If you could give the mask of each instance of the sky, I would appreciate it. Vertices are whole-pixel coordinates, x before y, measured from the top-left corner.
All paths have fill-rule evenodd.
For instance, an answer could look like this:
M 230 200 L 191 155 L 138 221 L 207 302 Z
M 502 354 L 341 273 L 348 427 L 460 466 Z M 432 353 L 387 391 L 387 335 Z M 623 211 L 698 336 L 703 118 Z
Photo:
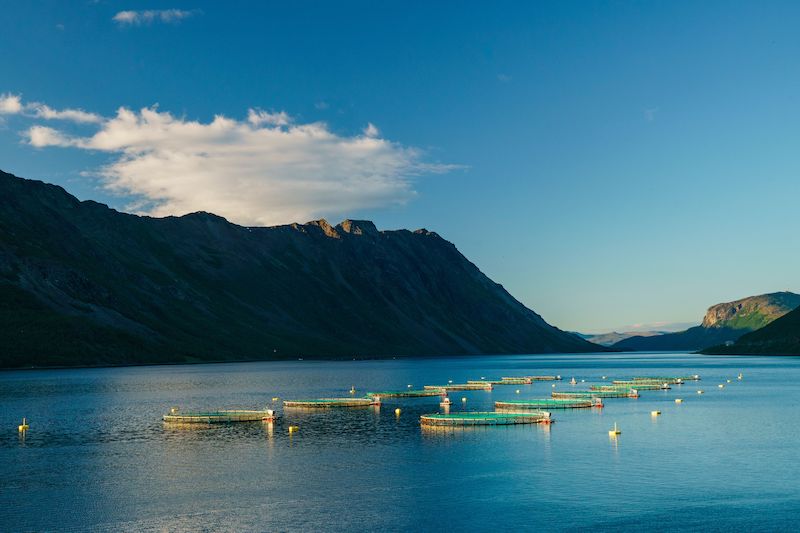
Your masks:
M 800 192 L 800 3 L 794 2 L 266 2 L 0 1 L 0 170 L 57 184 L 79 198 L 99 200 L 121 210 L 158 216 L 206 210 L 245 225 L 269 225 L 318 219 L 366 218 L 385 229 L 426 227 L 455 243 L 461 252 L 519 300 L 562 329 L 586 332 L 677 327 L 698 322 L 709 305 L 760 293 L 800 289 L 797 209 Z

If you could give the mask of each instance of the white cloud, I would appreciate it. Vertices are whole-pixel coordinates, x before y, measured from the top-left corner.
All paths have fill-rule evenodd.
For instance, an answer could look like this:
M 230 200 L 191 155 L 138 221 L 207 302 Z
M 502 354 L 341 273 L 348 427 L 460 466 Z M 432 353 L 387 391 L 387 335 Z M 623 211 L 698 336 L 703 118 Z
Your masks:
M 371 138 L 376 138 L 378 137 L 380 133 L 377 127 L 372 124 L 373 123 L 368 123 L 367 127 L 363 130 L 365 136 Z
M 55 110 L 46 105 L 35 103 L 27 106 L 32 109 L 37 118 L 62 120 L 66 120 L 81 123 L 99 123 L 103 121 L 102 117 L 96 114 L 87 112 L 80 109 L 73 109 Z
M 426 163 L 420 151 L 379 137 L 378 129 L 370 123 L 362 135 L 345 136 L 334 133 L 323 123 L 297 124 L 284 112 L 267 112 L 255 109 L 249 110 L 247 120 L 236 120 L 220 116 L 207 123 L 180 118 L 153 108 L 144 108 L 137 112 L 121 107 L 114 118 L 103 119 L 91 136 L 73 137 L 54 129 L 38 125 L 31 127 L 25 134 L 30 144 L 37 147 L 56 146 L 110 153 L 111 161 L 95 172 L 109 189 L 136 199 L 131 205 L 140 212 L 155 216 L 178 215 L 201 210 L 216 213 L 238 223 L 248 225 L 267 225 L 309 220 L 323 216 L 351 216 L 358 210 L 402 204 L 414 196 L 412 178 L 420 174 L 446 172 L 454 166 Z
M 65 135 L 55 129 L 43 126 L 33 126 L 26 131 L 25 134 L 30 144 L 35 147 L 60 146 L 69 146 L 74 144 L 74 141 Z
M 23 112 L 23 107 L 20 95 L 15 95 L 8 93 L 0 94 L 0 114 L 17 114 Z
M 257 109 L 249 109 L 248 114 L 248 122 L 255 126 L 267 125 L 280 126 L 288 126 L 292 121 L 291 117 L 284 111 L 272 113 Z
M 148 10 L 138 11 L 128 10 L 119 12 L 111 19 L 121 25 L 139 25 L 150 24 L 154 22 L 171 23 L 175 23 L 195 15 L 197 11 L 189 11 L 177 9 L 169 9 L 165 10 Z

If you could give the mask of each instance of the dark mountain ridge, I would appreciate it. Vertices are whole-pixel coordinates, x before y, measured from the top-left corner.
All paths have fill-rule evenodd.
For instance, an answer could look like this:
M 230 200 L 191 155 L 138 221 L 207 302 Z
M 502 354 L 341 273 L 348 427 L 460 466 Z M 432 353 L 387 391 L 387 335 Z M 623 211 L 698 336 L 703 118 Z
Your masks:
M 324 220 L 282 226 L 249 228 L 235 225 L 216 215 L 201 212 L 178 217 L 153 218 L 121 213 L 95 201 L 79 201 L 60 187 L 0 173 L 0 366 L 95 365 L 267 359 L 295 357 L 357 357 L 594 351 L 601 348 L 551 326 L 483 274 L 449 242 L 427 230 L 378 231 L 372 222 L 346 220 L 334 227 Z

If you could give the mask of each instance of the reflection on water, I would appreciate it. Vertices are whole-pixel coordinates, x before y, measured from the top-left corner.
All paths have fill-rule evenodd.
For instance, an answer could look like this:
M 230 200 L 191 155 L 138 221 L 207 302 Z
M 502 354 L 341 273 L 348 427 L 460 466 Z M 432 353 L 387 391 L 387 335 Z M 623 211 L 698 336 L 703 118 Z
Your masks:
M 0 374 L 0 485 L 0 531 L 33 530 L 189 531 L 204 530 L 426 530 L 447 528 L 604 529 L 789 529 L 800 516 L 800 490 L 796 454 L 800 417 L 800 360 L 793 358 L 736 358 L 673 354 L 603 354 L 595 355 L 488 357 L 396 361 L 268 363 L 10 372 Z M 606 399 L 604 409 L 553 410 L 554 424 L 487 427 L 419 427 L 419 415 L 443 411 L 439 397 L 384 398 L 381 408 L 282 409 L 280 399 L 347 396 L 350 390 L 396 390 L 406 386 L 530 374 L 574 375 L 578 385 L 557 382 L 555 390 L 571 390 L 636 375 L 702 374 L 703 382 L 674 386 L 671 391 L 642 391 L 640 399 Z M 175 405 L 187 409 L 262 409 L 265 405 L 279 410 L 279 421 L 213 425 L 165 424 L 160 417 Z M 492 410 L 495 400 L 548 398 L 554 383 L 536 382 L 530 385 L 496 386 L 491 390 L 453 392 L 450 412 Z M 18 434 L 16 426 L 26 416 L 31 430 Z M 607 434 L 616 421 L 623 433 L 615 438 Z

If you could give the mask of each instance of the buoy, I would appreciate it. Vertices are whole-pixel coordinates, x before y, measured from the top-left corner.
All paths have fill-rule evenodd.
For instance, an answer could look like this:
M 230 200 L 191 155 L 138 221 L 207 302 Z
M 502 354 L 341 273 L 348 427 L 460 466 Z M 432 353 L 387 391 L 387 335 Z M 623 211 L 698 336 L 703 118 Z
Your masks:
M 408 383 L 407 388 L 411 389 L 413 387 L 411 386 L 413 385 L 409 384 Z
M 273 397 L 272 400 L 272 402 L 276 402 L 279 401 L 279 397 Z
M 683 400 L 680 398 L 676 398 L 675 401 L 675 403 L 682 403 Z
M 453 383 L 453 380 L 448 380 L 448 383 L 451 384 Z
M 292 434 L 298 431 L 300 427 L 296 426 L 289 426 L 288 430 L 289 434 Z
M 396 408 L 395 411 L 396 416 L 400 416 L 401 412 L 401 409 L 400 408 Z
M 552 388 L 555 388 L 557 386 L 554 384 L 552 384 Z
M 562 379 L 560 375 L 557 375 L 556 378 L 557 380 L 561 380 Z
M 520 391 L 518 388 L 515 392 L 516 392 L 517 395 L 518 393 L 519 395 Z
M 585 381 L 585 379 L 583 379 L 582 378 L 581 383 L 584 383 Z
M 606 376 L 602 376 L 603 381 L 604 380 L 608 378 Z
M 731 383 L 731 380 L 729 379 L 728 378 L 727 383 Z
M 702 390 L 697 390 L 697 394 L 704 394 L 704 391 Z
M 462 397 L 462 402 L 467 402 L 467 398 L 466 397 Z
M 621 434 L 621 430 L 618 429 L 616 421 L 614 424 L 614 428 L 613 429 L 608 431 L 609 436 L 615 437 Z
M 352 386 L 350 390 L 350 394 L 355 394 L 356 390 L 354 386 Z
M 720 384 L 717 386 L 721 389 L 725 387 L 725 385 L 724 384 Z
M 739 373 L 737 377 L 738 380 L 742 380 L 743 378 L 743 374 L 741 373 Z
M 179 410 L 179 408 L 177 407 L 172 407 L 170 410 L 170 414 L 174 414 L 172 415 L 178 414 Z
M 578 383 L 577 382 L 575 378 L 574 377 L 570 380 L 570 384 L 574 385 Z
M 21 423 L 18 427 L 18 431 L 20 432 L 24 432 L 28 430 L 29 429 L 29 425 L 27 423 L 26 418 L 23 418 L 22 425 Z
M 656 410 L 657 411 L 651 411 L 651 416 L 657 416 L 661 415 L 661 412 Z

